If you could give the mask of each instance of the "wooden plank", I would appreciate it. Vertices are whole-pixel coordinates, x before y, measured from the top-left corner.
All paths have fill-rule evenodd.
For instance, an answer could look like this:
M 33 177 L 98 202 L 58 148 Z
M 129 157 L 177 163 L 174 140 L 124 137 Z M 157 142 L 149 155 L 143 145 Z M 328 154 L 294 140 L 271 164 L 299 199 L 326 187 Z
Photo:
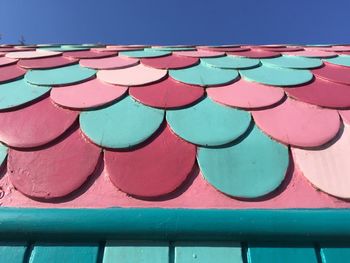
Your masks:
M 96 243 L 85 244 L 59 243 L 36 243 L 31 254 L 29 262 L 32 263 L 62 263 L 62 262 L 66 263 L 70 262 L 79 263 L 96 263 L 98 258 L 99 245 Z
M 5 242 L 0 242 L 0 260 L 1 262 L 12 263 L 20 263 L 24 262 L 27 247 L 27 243 L 14 243 L 10 242 L 4 243 Z
M 312 245 L 302 245 L 298 244 L 294 246 L 293 245 L 269 244 L 250 244 L 248 248 L 247 258 L 249 263 L 297 263 L 318 263 L 317 257 L 315 249 Z
M 133 241 L 110 241 L 106 244 L 104 252 L 103 263 L 114 263 L 118 262 L 125 263 L 168 263 L 169 255 L 169 247 L 167 242 L 147 242 L 139 241 L 141 242 Z
M 350 244 L 345 245 L 343 244 L 335 244 L 337 245 L 325 246 L 321 246 L 320 252 L 322 260 L 322 263 L 339 263 L 350 262 Z
M 240 244 L 236 243 L 228 242 L 198 242 L 195 243 L 191 242 L 179 242 L 175 244 L 175 263 L 210 263 L 214 262 L 227 263 L 243 263 L 242 254 L 242 250 Z

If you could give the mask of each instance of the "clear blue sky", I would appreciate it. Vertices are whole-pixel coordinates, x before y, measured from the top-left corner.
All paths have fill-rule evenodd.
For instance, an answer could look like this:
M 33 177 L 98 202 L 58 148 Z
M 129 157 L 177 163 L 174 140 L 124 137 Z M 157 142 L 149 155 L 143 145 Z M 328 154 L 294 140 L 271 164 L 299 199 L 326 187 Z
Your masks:
M 261 44 L 266 43 L 304 43 L 308 44 L 325 43 L 350 43 L 350 0 L 344 0 L 264 0 L 197 0 L 92 0 L 0 0 L 0 32 L 3 36 L 0 43 L 17 43 L 20 35 L 24 35 L 27 43 L 87 43 L 154 44 L 218 44 L 241 43 Z

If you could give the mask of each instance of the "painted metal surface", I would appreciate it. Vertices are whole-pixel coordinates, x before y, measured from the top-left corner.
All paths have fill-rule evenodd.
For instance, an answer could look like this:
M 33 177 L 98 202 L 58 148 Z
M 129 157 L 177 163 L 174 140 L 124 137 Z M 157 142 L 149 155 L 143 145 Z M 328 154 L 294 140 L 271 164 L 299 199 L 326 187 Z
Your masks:
M 350 213 L 348 209 L 320 209 L 258 210 L 216 210 L 164 209 L 120 209 L 116 208 L 106 209 L 43 209 L 1 208 L 0 227 L 0 237 L 4 240 L 14 239 L 49 240 L 57 242 L 63 239 L 74 241 L 83 238 L 87 240 L 145 240 L 200 241 L 236 241 L 247 240 L 251 242 L 260 241 L 287 241 L 320 242 L 327 241 L 348 242 L 350 235 L 350 228 L 348 223 L 350 219 Z
M 24 262 L 63 262 L 101 262 L 106 263 L 115 262 L 132 263 L 136 262 L 141 263 L 157 262 L 162 263 L 189 263 L 199 262 L 204 263 L 216 261 L 223 263 L 238 263 L 247 262 L 251 263 L 268 262 L 301 262 L 334 263 L 347 262 L 350 258 L 348 246 L 347 242 L 316 243 L 306 242 L 264 242 L 243 244 L 231 242 L 195 241 L 190 242 L 148 241 L 109 240 L 97 243 L 91 242 L 36 242 L 32 243 L 20 242 L 4 242 L 0 243 L 0 253 L 2 261 L 11 263 Z

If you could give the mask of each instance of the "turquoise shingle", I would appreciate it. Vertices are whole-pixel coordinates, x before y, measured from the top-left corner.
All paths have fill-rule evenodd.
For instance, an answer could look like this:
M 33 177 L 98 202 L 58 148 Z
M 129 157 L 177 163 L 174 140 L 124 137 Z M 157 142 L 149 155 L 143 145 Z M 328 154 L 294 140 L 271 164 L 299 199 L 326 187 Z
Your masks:
M 243 78 L 249 81 L 275 86 L 290 86 L 302 84 L 309 82 L 313 79 L 313 74 L 308 70 L 294 69 L 284 68 L 272 66 L 263 65 L 256 68 L 245 70 L 240 70 L 240 73 Z
M 67 243 L 63 244 L 57 243 L 36 243 L 31 253 L 29 263 L 83 263 L 96 263 L 98 258 L 99 245 L 94 243 L 90 244 L 71 244 Z
M 287 147 L 271 139 L 261 131 L 255 124 L 251 131 L 245 137 L 226 146 L 211 148 L 199 147 L 197 155 L 198 164 L 205 179 L 213 186 L 220 191 L 232 196 L 247 198 L 254 198 L 266 195 L 277 188 L 282 182 L 285 177 L 289 162 L 289 156 Z
M 169 70 L 169 75 L 176 80 L 185 83 L 189 84 L 205 86 L 216 85 L 222 85 L 233 81 L 237 79 L 239 75 L 237 71 L 233 69 L 224 69 L 216 68 L 208 66 L 204 63 L 200 63 L 200 64 L 190 67 L 183 69 Z
M 162 110 L 146 106 L 127 96 L 111 105 L 104 108 L 89 111 L 85 111 L 80 114 L 80 126 L 83 132 L 95 143 L 101 146 L 109 148 L 127 148 L 141 143 L 151 136 L 160 126 L 164 118 L 164 111 Z
M 48 86 L 55 85 L 66 85 L 76 83 L 90 78 L 95 75 L 96 71 L 92 69 L 81 67 L 78 65 L 71 65 L 57 68 L 49 69 L 41 69 L 29 70 L 25 75 L 25 80 L 31 84 Z
M 121 241 L 108 241 L 105 247 L 104 254 L 103 263 L 168 263 L 169 255 L 169 248 L 167 242 L 157 242 L 147 241 L 143 242 Z

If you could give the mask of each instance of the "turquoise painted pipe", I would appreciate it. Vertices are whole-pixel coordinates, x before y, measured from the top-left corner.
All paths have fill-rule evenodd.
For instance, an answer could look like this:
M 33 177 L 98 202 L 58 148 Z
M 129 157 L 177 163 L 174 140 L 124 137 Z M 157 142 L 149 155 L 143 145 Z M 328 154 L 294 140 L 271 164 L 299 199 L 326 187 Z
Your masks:
M 129 209 L 121 208 L 99 209 L 36 209 L 14 208 L 0 208 L 0 239 L 5 240 L 75 240 L 84 241 L 116 239 L 149 240 L 197 240 L 268 241 L 345 241 L 350 239 L 350 209 L 315 209 L 308 210 L 300 209 L 278 210 L 205 210 L 179 209 Z

